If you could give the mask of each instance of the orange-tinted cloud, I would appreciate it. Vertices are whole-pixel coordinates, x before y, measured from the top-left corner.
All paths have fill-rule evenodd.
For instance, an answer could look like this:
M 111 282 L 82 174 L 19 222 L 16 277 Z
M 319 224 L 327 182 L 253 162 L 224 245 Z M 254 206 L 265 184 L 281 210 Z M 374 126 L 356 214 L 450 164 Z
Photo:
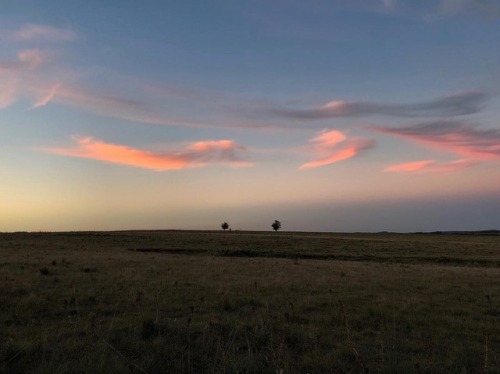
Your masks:
M 344 133 L 336 130 L 332 130 L 330 131 L 324 131 L 309 141 L 312 143 L 313 151 L 318 157 L 314 160 L 307 162 L 300 166 L 300 169 L 313 168 L 319 167 L 327 165 L 354 157 L 360 152 L 373 147 L 375 141 L 367 139 L 348 139 Z
M 500 159 L 500 130 L 496 129 L 481 130 L 467 124 L 459 122 L 435 122 L 421 125 L 417 125 L 404 128 L 385 128 L 379 127 L 373 129 L 382 133 L 401 137 L 430 146 L 437 149 L 454 153 L 472 159 L 495 160 Z
M 306 120 L 346 117 L 354 117 L 376 115 L 380 115 L 400 117 L 436 117 L 464 115 L 479 112 L 488 96 L 485 93 L 477 91 L 469 91 L 442 97 L 431 100 L 418 103 L 402 104 L 382 103 L 358 101 L 352 101 L 338 100 L 329 102 L 319 107 L 308 109 L 274 109 L 270 111 L 274 114 L 288 118 Z
M 235 152 L 240 151 L 245 151 L 244 147 L 230 140 L 210 141 L 202 141 L 191 144 L 185 150 L 165 153 L 158 153 L 132 148 L 127 146 L 108 143 L 97 140 L 91 137 L 76 137 L 72 137 L 76 143 L 76 146 L 69 148 L 46 148 L 42 150 L 52 154 L 92 159 L 106 162 L 136 167 L 149 169 L 157 171 L 176 170 L 188 168 L 202 167 L 209 164 L 217 163 L 226 164 L 235 167 L 240 167 L 251 166 L 251 163 L 240 159 Z
M 383 170 L 386 172 L 400 172 L 413 173 L 417 172 L 422 173 L 447 173 L 452 172 L 466 168 L 471 166 L 477 164 L 477 161 L 471 160 L 457 160 L 446 163 L 438 163 L 434 160 L 421 160 L 423 161 L 418 161 L 406 163 L 401 163 L 389 166 Z
M 384 169 L 385 172 L 412 172 L 416 171 L 421 170 L 435 163 L 435 161 L 433 160 L 421 160 L 423 161 L 418 161 L 405 163 L 401 163 L 393 165 L 390 166 Z
M 344 142 L 348 138 L 345 134 L 339 131 L 335 130 L 325 131 L 321 133 L 317 136 L 311 140 L 317 148 L 329 148 L 335 146 L 340 143 Z

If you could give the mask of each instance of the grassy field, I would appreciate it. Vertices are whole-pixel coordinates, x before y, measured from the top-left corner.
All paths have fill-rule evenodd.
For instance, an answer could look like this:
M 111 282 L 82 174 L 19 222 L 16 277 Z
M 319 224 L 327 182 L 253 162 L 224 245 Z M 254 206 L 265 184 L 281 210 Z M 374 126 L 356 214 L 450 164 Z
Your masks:
M 269 232 L 135 231 L 130 232 L 20 233 L 0 233 L 0 373 L 34 372 L 57 373 L 75 372 L 192 373 L 341 373 L 347 372 L 418 373 L 500 373 L 500 235 L 349 234 Z

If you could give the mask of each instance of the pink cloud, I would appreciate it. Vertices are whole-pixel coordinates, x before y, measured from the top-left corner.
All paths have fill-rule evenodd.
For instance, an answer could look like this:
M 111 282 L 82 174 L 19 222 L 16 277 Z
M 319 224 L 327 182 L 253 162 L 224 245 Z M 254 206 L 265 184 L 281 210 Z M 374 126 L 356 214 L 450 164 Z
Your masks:
M 367 139 L 348 139 L 344 133 L 336 130 L 322 132 L 311 140 L 313 151 L 318 157 L 314 160 L 307 162 L 300 166 L 300 169 L 313 168 L 319 167 L 352 158 L 361 152 L 374 146 L 374 141 Z
M 347 136 L 343 133 L 339 131 L 335 130 L 329 131 L 324 131 L 310 141 L 316 144 L 316 147 L 323 148 L 329 148 L 335 146 L 340 143 L 346 140 Z
M 191 144 L 185 150 L 165 153 L 158 153 L 132 148 L 127 146 L 108 143 L 97 140 L 91 137 L 76 137 L 72 137 L 76 143 L 75 147 L 67 148 L 46 148 L 42 151 L 53 154 L 73 157 L 77 157 L 97 160 L 105 162 L 149 169 L 157 171 L 175 170 L 200 167 L 215 163 L 220 163 L 235 167 L 242 167 L 251 166 L 251 163 L 240 159 L 236 154 L 237 151 L 245 151 L 244 147 L 230 140 L 210 141 L 202 141 Z
M 42 97 L 34 103 L 31 109 L 35 109 L 46 105 L 51 101 L 53 100 L 57 92 L 61 85 L 58 83 L 50 88 Z
M 405 163 L 401 163 L 393 165 L 390 166 L 384 169 L 385 172 L 412 172 L 416 171 L 421 170 L 435 163 L 435 161 L 433 160 L 421 160 L 423 161 L 418 161 Z
M 223 150 L 234 149 L 236 145 L 233 141 L 229 140 L 220 140 L 216 141 L 202 141 L 196 142 L 192 144 L 188 147 L 190 151 L 201 152 L 208 152 L 219 149 Z
M 17 80 L 11 77 L 0 81 L 0 108 L 4 108 L 12 104 L 16 100 L 17 90 Z
M 458 122 L 447 122 L 443 121 L 403 128 L 385 128 L 379 127 L 373 129 L 382 133 L 402 137 L 440 150 L 454 153 L 458 155 L 473 159 L 492 160 L 496 160 L 500 159 L 500 130 L 496 129 L 480 130 L 467 124 Z
M 76 39 L 77 35 L 74 31 L 67 28 L 59 28 L 51 26 L 38 24 L 26 24 L 20 29 L 14 33 L 14 39 L 24 41 L 43 41 L 58 42 L 71 41 Z
M 17 60 L 14 61 L 0 62 L 0 73 L 5 72 L 10 72 L 19 70 L 24 69 L 34 69 L 38 67 L 43 64 L 45 60 L 45 56 L 40 50 L 36 49 L 28 49 L 28 50 L 19 51 Z
M 19 51 L 18 57 L 20 62 L 24 63 L 27 68 L 33 69 L 39 66 L 43 63 L 45 59 L 41 51 L 37 49 L 31 49 L 27 50 L 24 50 L 20 52 Z
M 46 62 L 46 55 L 37 49 L 27 49 L 19 52 L 16 60 L 0 62 L 0 108 L 4 108 L 14 103 L 20 96 L 29 95 L 35 90 L 37 80 L 35 75 L 30 73 Z
M 422 173 L 448 173 L 457 171 L 477 164 L 477 161 L 471 160 L 457 160 L 446 163 L 439 164 L 434 160 L 424 160 L 420 161 L 406 163 L 403 163 L 392 165 L 384 169 L 384 172 L 400 172 L 413 173 L 417 172 Z

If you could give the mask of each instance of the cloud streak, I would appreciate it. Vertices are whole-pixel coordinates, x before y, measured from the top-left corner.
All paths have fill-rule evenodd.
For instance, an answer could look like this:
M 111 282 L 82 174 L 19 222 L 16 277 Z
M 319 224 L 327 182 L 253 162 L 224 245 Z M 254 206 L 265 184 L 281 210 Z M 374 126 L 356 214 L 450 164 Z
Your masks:
M 420 103 L 406 104 L 386 104 L 373 102 L 355 101 L 347 101 L 343 100 L 331 101 L 319 107 L 308 109 L 272 109 L 270 112 L 275 115 L 291 119 L 306 120 L 312 120 L 347 117 L 362 117 L 376 115 L 380 115 L 398 117 L 433 117 L 456 116 L 471 114 L 479 112 L 487 98 L 485 93 L 477 91 L 470 91 L 442 97 Z
M 457 160 L 446 163 L 439 163 L 434 160 L 426 160 L 404 163 L 395 164 L 388 167 L 384 169 L 384 172 L 392 172 L 415 173 L 448 173 L 457 171 L 477 164 L 477 161 L 471 160 L 464 160 L 460 159 L 462 160 Z
M 105 116 L 135 122 L 158 125 L 193 127 L 222 127 L 213 124 L 186 120 L 177 118 L 171 118 L 164 115 L 148 105 L 142 102 L 109 95 L 104 95 L 92 91 L 74 87 L 61 85 L 53 101 Z
M 44 95 L 38 100 L 34 103 L 31 109 L 36 109 L 44 106 L 54 99 L 55 96 L 61 85 L 58 83 L 50 88 L 46 94 Z
M 441 121 L 401 128 L 393 128 L 377 127 L 372 129 L 381 133 L 402 137 L 440 150 L 454 153 L 458 155 L 473 159 L 492 160 L 496 160 L 500 159 L 500 130 L 496 129 L 482 130 L 461 122 Z
M 393 13 L 400 13 L 405 15 L 422 17 L 426 20 L 439 20 L 446 17 L 464 16 L 471 17 L 471 16 L 492 19 L 500 17 L 500 3 L 496 0 L 443 0 L 425 1 L 397 0 L 381 0 L 380 7 L 386 11 Z
M 75 146 L 68 148 L 42 148 L 44 152 L 57 155 L 91 159 L 109 163 L 117 164 L 153 170 L 157 171 L 178 170 L 188 168 L 196 168 L 203 167 L 210 164 L 223 164 L 235 167 L 245 167 L 250 166 L 253 164 L 241 159 L 236 153 L 246 151 L 245 147 L 230 140 L 202 141 L 196 142 L 188 145 L 184 150 L 164 153 L 157 153 L 133 148 L 123 145 L 108 143 L 89 137 L 84 137 L 74 136 Z
M 315 168 L 324 166 L 341 161 L 349 159 L 368 149 L 372 148 L 375 144 L 373 140 L 356 138 L 350 139 L 342 132 L 335 130 L 328 131 L 324 131 L 310 140 L 312 147 L 313 153 L 317 155 L 317 158 L 301 165 L 299 169 L 304 169 Z
M 146 102 L 126 98 L 118 96 L 104 94 L 95 90 L 87 89 L 72 85 L 61 83 L 56 84 L 47 89 L 47 84 L 36 84 L 31 83 L 31 87 L 26 87 L 32 96 L 38 97 L 33 107 L 38 104 L 43 104 L 44 100 L 49 99 L 47 103 L 52 102 L 108 117 L 122 119 L 128 121 L 154 125 L 188 127 L 193 128 L 262 129 L 277 129 L 287 127 L 277 125 L 273 123 L 266 123 L 243 121 L 236 119 L 221 121 L 198 121 L 182 118 L 178 118 L 168 115 L 165 109 L 161 107 L 161 103 L 153 102 L 156 100 L 150 100 L 151 106 Z M 192 90 L 194 97 L 197 91 Z M 171 95 L 176 95 L 175 90 Z M 190 102 L 193 106 L 196 103 Z
M 107 117 L 120 119 L 132 122 L 155 125 L 188 127 L 195 128 L 241 128 L 264 129 L 276 129 L 282 127 L 271 123 L 253 123 L 237 119 L 229 121 L 196 121 L 183 118 L 177 118 L 168 114 L 161 104 L 145 92 L 146 100 L 150 99 L 151 105 L 144 101 L 140 101 L 81 87 L 75 84 L 68 84 L 58 78 L 51 81 L 50 76 L 59 77 L 58 70 L 54 70 L 42 77 L 36 74 L 27 74 L 45 62 L 44 55 L 37 50 L 22 51 L 17 61 L 0 62 L 0 110 L 12 104 L 22 97 L 26 97 L 34 101 L 29 109 L 36 109 L 52 103 L 66 106 Z M 194 100 L 192 96 L 196 96 L 196 91 L 192 90 L 192 95 L 181 93 L 177 95 L 186 100 Z M 173 91 L 172 96 L 178 94 Z M 54 84 L 54 80 L 59 82 Z
M 77 34 L 73 30 L 66 28 L 60 28 L 52 26 L 39 24 L 26 24 L 13 34 L 13 39 L 20 41 L 38 41 L 57 42 L 61 42 L 72 41 L 77 39 Z

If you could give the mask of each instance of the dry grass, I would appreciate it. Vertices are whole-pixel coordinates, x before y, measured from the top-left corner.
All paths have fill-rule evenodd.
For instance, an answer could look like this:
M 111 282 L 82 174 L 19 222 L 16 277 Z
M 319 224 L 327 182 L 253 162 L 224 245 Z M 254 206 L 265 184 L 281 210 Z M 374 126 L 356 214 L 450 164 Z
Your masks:
M 500 367 L 500 236 L 363 234 L 340 234 L 158 231 L 154 232 L 0 234 L 0 371 L 5 373 L 26 372 L 182 372 L 186 373 L 213 372 L 273 373 L 324 372 L 443 372 L 496 373 Z

